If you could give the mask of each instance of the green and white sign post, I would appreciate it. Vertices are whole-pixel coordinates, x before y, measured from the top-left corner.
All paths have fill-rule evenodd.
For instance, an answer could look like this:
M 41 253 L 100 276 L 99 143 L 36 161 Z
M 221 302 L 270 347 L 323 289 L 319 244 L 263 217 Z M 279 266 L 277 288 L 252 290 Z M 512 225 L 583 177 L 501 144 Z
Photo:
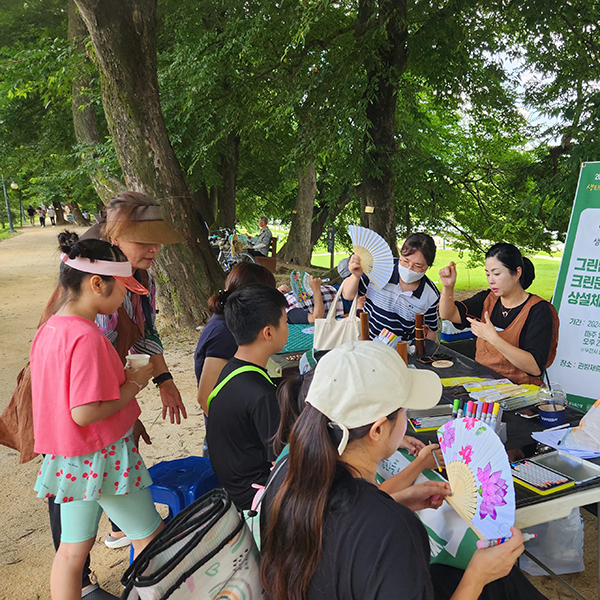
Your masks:
M 553 303 L 559 314 L 560 322 L 558 349 L 556 359 L 548 371 L 551 380 L 559 382 L 567 392 L 569 404 L 586 412 L 600 395 L 600 162 L 588 162 L 582 164 L 576 195 L 553 299 Z

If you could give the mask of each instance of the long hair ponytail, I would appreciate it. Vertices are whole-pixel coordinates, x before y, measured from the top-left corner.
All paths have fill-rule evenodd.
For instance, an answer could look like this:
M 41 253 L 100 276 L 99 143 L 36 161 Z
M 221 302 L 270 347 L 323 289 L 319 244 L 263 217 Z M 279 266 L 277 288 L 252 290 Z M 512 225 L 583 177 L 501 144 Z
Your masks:
M 266 531 L 262 541 L 261 580 L 267 594 L 273 600 L 304 600 L 309 583 L 321 560 L 324 516 L 337 465 L 337 454 L 328 432 L 329 419 L 308 404 L 299 417 L 290 435 L 289 469 L 281 486 L 270 506 Z

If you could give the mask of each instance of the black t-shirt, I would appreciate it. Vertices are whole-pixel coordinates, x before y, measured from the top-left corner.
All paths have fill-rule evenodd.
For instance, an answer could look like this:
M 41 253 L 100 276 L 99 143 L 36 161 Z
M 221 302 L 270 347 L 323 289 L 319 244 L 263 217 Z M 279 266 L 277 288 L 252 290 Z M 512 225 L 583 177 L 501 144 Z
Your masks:
M 429 543 L 426 531 L 412 511 L 396 502 L 387 494 L 365 480 L 353 478 L 345 468 L 339 465 L 329 498 L 324 522 L 322 559 L 308 587 L 307 600 L 429 600 L 433 598 L 433 589 L 429 569 Z M 261 508 L 261 532 L 264 531 L 270 503 L 279 488 L 287 470 L 285 463 L 268 486 Z
M 519 337 L 519 348 L 531 353 L 542 372 L 548 360 L 552 338 L 552 319 L 551 310 L 548 302 L 539 302 L 531 308 Z M 485 290 L 464 301 L 455 302 L 461 317 L 461 324 L 454 324 L 459 328 L 471 326 L 466 317 L 482 319 L 483 306 L 486 299 L 491 290 Z M 494 306 L 490 318 L 493 325 L 501 330 L 506 329 L 514 320 L 523 308 L 526 302 L 509 310 L 506 316 L 501 315 L 505 311 L 500 298 Z
M 231 379 L 211 401 L 206 436 L 212 465 L 222 485 L 226 489 L 234 503 L 241 509 L 249 509 L 256 490 L 250 486 L 254 483 L 264 485 L 269 475 L 272 463 L 275 459 L 269 440 L 273 437 L 279 424 L 280 414 L 276 396 L 276 387 L 259 372 L 243 372 Z M 218 383 L 239 367 L 254 365 L 233 357 L 222 370 Z
M 213 314 L 201 332 L 194 355 L 194 362 L 196 378 L 198 383 L 202 372 L 205 359 L 210 357 L 228 360 L 232 358 L 237 351 L 238 346 L 233 335 L 227 327 L 224 314 Z

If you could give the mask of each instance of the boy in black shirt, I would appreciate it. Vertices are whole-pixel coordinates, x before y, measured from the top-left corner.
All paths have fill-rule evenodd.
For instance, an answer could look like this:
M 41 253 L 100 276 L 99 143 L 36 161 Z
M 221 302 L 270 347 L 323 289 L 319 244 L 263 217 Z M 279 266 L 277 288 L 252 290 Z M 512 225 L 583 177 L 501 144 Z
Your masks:
M 286 319 L 287 300 L 280 292 L 266 285 L 257 284 L 244 287 L 230 296 L 224 310 L 226 322 L 238 345 L 238 351 L 222 370 L 215 388 L 208 399 L 209 417 L 207 427 L 207 439 L 212 465 L 222 484 L 239 509 L 249 510 L 255 493 L 252 483 L 265 484 L 275 457 L 270 442 L 278 427 L 280 418 L 275 386 L 267 375 L 266 367 L 269 356 L 282 350 L 287 342 L 288 330 Z

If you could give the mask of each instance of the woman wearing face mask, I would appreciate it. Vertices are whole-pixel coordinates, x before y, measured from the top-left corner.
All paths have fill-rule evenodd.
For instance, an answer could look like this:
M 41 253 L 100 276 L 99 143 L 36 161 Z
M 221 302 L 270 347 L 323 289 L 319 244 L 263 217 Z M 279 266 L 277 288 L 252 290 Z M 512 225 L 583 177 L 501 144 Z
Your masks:
M 456 282 L 456 267 L 453 262 L 438 272 L 443 286 L 440 304 L 440 316 L 460 327 L 470 326 L 477 337 L 476 360 L 515 382 L 541 385 L 543 372 L 554 361 L 558 339 L 558 316 L 553 306 L 538 296 L 525 292 L 535 278 L 534 266 L 513 244 L 497 243 L 486 253 L 485 272 L 490 289 L 480 292 L 467 300 L 460 302 L 454 300 L 454 289 Z
M 370 282 L 368 276 L 364 273 L 357 255 L 352 256 L 348 265 L 351 275 L 344 281 L 342 295 L 345 300 L 353 300 L 357 292 L 361 296 L 365 296 L 365 310 L 369 316 L 369 335 L 373 340 L 385 327 L 402 340 L 410 340 L 415 338 L 415 313 L 424 313 L 428 330 L 426 337 L 435 341 L 437 328 L 437 310 L 439 302 L 439 293 L 435 286 L 425 274 L 434 261 L 436 252 L 435 242 L 432 237 L 424 233 L 415 233 L 408 237 L 401 248 L 400 259 L 394 259 L 394 268 L 389 282 L 380 290 Z

